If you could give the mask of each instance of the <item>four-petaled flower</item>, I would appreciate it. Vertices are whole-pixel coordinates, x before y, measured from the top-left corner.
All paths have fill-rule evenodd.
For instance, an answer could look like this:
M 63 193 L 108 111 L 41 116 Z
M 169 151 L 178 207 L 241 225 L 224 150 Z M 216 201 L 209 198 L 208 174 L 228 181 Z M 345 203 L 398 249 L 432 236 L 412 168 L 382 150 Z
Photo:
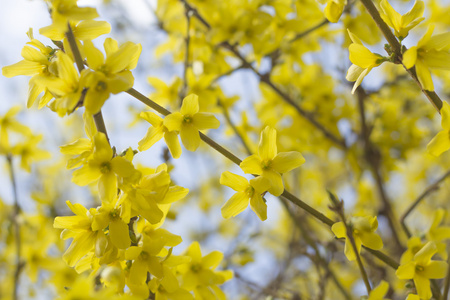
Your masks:
M 383 246 L 383 242 L 379 235 L 374 232 L 378 226 L 377 216 L 371 217 L 372 216 L 361 217 L 355 216 L 350 218 L 349 226 L 350 226 L 353 232 L 353 238 L 355 242 L 358 253 L 360 253 L 361 245 L 363 245 L 371 249 L 376 250 L 380 250 Z M 356 255 L 353 250 L 351 243 L 347 234 L 347 230 L 346 225 L 342 222 L 338 222 L 333 225 L 331 229 L 335 235 L 339 238 L 345 238 L 345 248 L 344 252 L 347 258 L 351 261 L 356 260 Z
M 179 132 L 183 144 L 187 150 L 194 151 L 200 146 L 200 139 L 199 130 L 210 129 L 215 129 L 219 127 L 220 123 L 215 116 L 209 113 L 199 112 L 198 95 L 192 94 L 184 98 L 183 101 L 180 112 L 173 113 L 165 117 L 163 124 L 170 131 L 175 131 Z
M 276 197 L 280 195 L 284 192 L 284 187 L 281 174 L 288 172 L 302 165 L 306 161 L 300 153 L 295 151 L 278 153 L 276 141 L 276 130 L 268 126 L 262 131 L 258 150 L 258 154 L 255 154 L 248 157 L 241 162 L 240 166 L 243 171 L 248 174 L 253 174 L 260 175 L 269 180 L 271 187 L 267 190 Z
M 263 221 L 267 219 L 267 206 L 261 195 L 270 188 L 270 183 L 266 178 L 259 176 L 249 181 L 245 178 L 227 171 L 221 174 L 220 183 L 233 189 L 237 192 L 225 203 L 221 210 L 222 212 L 222 216 L 226 219 L 237 215 L 247 208 L 249 204 L 251 208 L 258 216 Z
M 416 26 L 425 19 L 422 15 L 423 15 L 425 6 L 423 1 L 416 1 L 413 7 L 406 14 L 402 15 L 395 11 L 387 0 L 383 0 L 379 3 L 382 10 L 380 14 L 382 18 L 390 27 L 394 29 L 396 36 L 401 40 L 408 36 L 409 31 Z

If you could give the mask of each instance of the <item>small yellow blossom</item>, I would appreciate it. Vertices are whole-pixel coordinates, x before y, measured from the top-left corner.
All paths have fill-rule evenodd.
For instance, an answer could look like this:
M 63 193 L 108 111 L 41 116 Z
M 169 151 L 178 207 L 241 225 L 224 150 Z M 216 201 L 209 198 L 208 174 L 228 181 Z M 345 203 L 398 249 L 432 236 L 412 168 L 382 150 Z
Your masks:
M 364 46 L 359 38 L 348 30 L 349 35 L 353 43 L 349 47 L 350 57 L 349 55 L 350 60 L 353 64 L 351 66 L 348 70 L 346 78 L 349 81 L 356 81 L 354 85 L 352 91 L 352 95 L 356 89 L 361 83 L 364 78 L 373 68 L 378 66 L 382 64 L 386 59 L 381 55 L 372 53 L 371 51 Z
M 420 251 L 416 253 L 412 261 L 403 264 L 397 269 L 396 274 L 399 279 L 413 279 L 417 292 L 421 299 L 430 299 L 432 295 L 430 285 L 430 279 L 437 279 L 444 278 L 446 274 L 448 265 L 445 261 L 435 261 L 431 260 L 432 256 L 437 252 L 437 248 L 435 242 L 428 242 Z
M 416 1 L 410 11 L 403 15 L 401 15 L 396 11 L 395 11 L 387 0 L 383 0 L 379 3 L 382 10 L 380 14 L 383 19 L 390 27 L 394 29 L 396 36 L 401 40 L 408 36 L 409 31 L 416 26 L 425 19 L 423 16 L 425 6 L 423 1 Z
M 378 286 L 376 287 L 371 291 L 367 300 L 384 300 L 387 293 L 389 289 L 389 285 L 386 281 L 382 280 Z
M 240 165 L 241 169 L 246 173 L 260 175 L 269 180 L 271 187 L 267 190 L 276 197 L 282 194 L 284 190 L 283 180 L 281 174 L 288 172 L 298 167 L 306 161 L 300 153 L 295 151 L 278 153 L 276 139 L 276 130 L 268 126 L 261 132 L 261 136 L 257 154 L 252 155 L 243 160 Z
M 199 111 L 198 95 L 192 94 L 184 98 L 183 101 L 180 112 L 176 112 L 166 116 L 163 123 L 169 131 L 178 131 L 180 135 L 183 144 L 187 150 L 194 151 L 200 146 L 200 139 L 199 130 L 210 129 L 215 129 L 219 127 L 220 123 L 214 115 L 208 113 L 200 112 Z
M 140 117 L 152 124 L 153 126 L 149 128 L 144 138 L 138 143 L 139 147 L 139 151 L 144 151 L 148 149 L 155 143 L 163 137 L 167 145 L 170 152 L 174 158 L 179 158 L 181 154 L 181 147 L 179 142 L 177 133 L 174 131 L 169 131 L 165 125 L 162 118 L 152 112 L 141 112 Z
M 438 157 L 444 152 L 450 149 L 450 106 L 447 102 L 443 101 L 442 107 L 440 111 L 441 115 L 441 124 L 442 130 L 431 140 L 427 146 L 427 152 L 434 156 Z
M 222 216 L 226 219 L 233 217 L 239 214 L 248 207 L 249 203 L 251 208 L 258 216 L 263 221 L 267 219 L 267 206 L 261 195 L 270 188 L 270 182 L 265 178 L 260 176 L 249 181 L 245 178 L 227 171 L 221 174 L 220 183 L 233 189 L 237 192 L 225 203 L 221 210 L 222 212 Z
M 435 26 L 431 25 L 423 37 L 419 41 L 417 45 L 410 48 L 403 54 L 403 63 L 406 68 L 409 69 L 415 65 L 417 76 L 424 90 L 434 91 L 434 86 L 431 75 L 430 69 L 450 70 L 450 32 L 436 35 L 432 37 L 432 34 Z
M 377 230 L 378 224 L 377 217 L 365 216 L 367 217 L 351 217 L 349 225 L 353 231 L 353 236 L 356 246 L 358 253 L 360 253 L 361 247 L 363 245 L 371 249 L 379 250 L 383 247 L 383 243 L 381 237 L 375 233 L 376 228 Z M 333 225 L 331 229 L 335 235 L 339 238 L 346 238 L 344 251 L 347 258 L 351 261 L 356 260 L 356 255 L 353 250 L 351 243 L 347 235 L 347 231 L 346 226 L 343 222 L 338 222 Z

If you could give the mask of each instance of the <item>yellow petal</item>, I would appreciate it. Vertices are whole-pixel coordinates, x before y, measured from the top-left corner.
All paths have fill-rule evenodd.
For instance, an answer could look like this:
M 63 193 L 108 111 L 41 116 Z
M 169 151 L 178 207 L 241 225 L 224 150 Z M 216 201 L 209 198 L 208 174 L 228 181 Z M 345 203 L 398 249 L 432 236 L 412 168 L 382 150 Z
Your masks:
M 443 106 L 442 106 L 440 111 L 441 115 L 441 125 L 443 129 L 448 130 L 450 131 L 450 105 L 445 101 L 443 101 Z
M 425 278 L 426 277 L 415 275 L 417 276 L 414 276 L 413 280 L 416 287 L 417 293 L 420 297 L 422 299 L 430 299 L 432 296 L 431 288 L 429 279 Z
M 349 261 L 353 261 L 356 260 L 356 255 L 353 249 L 353 247 L 349 239 L 347 238 L 346 240 L 344 249 L 344 253 Z M 358 253 L 360 253 L 361 247 L 361 241 L 359 238 L 355 237 L 354 238 L 354 239 Z
M 150 123 L 150 124 L 154 126 L 158 126 L 162 124 L 163 123 L 163 119 L 159 116 L 156 114 L 152 112 L 141 112 L 139 116 L 143 119 Z
M 359 76 L 354 85 L 352 89 L 352 94 L 354 94 L 357 88 L 362 82 L 362 81 L 366 75 L 370 72 L 372 68 L 366 68 L 368 69 L 364 69 L 362 73 Z
M 427 152 L 436 157 L 440 156 L 442 153 L 450 149 L 450 132 L 447 130 L 442 130 L 428 143 L 427 148 Z
M 138 142 L 139 147 L 138 148 L 139 151 L 144 151 L 148 149 L 152 146 L 163 137 L 164 133 L 162 126 L 155 127 L 151 126 L 148 130 L 146 134 L 142 140 Z
M 86 20 L 84 20 L 77 24 L 77 25 L 74 30 L 74 34 L 78 40 L 92 40 L 100 36 L 101 35 L 109 33 L 111 30 L 111 26 L 108 22 L 104 21 Z
M 261 176 L 259 176 L 255 178 L 250 180 L 250 185 L 255 189 L 255 193 L 260 194 L 264 193 L 266 191 L 270 188 L 270 181 L 267 179 Z
M 403 54 L 403 58 L 402 61 L 405 67 L 408 69 L 412 68 L 415 64 L 417 59 L 417 48 L 418 47 L 414 46 L 410 48 Z
M 170 114 L 165 117 L 163 122 L 169 131 L 180 131 L 181 129 L 181 125 L 183 121 L 183 116 L 181 113 L 177 112 Z
M 127 177 L 131 176 L 134 172 L 135 170 L 133 164 L 128 160 L 123 157 L 119 156 L 115 156 L 111 161 L 111 167 L 112 171 L 122 177 Z
M 83 167 L 73 172 L 72 182 L 80 186 L 84 186 L 88 184 L 97 180 L 99 179 L 102 174 L 98 168 L 92 168 L 88 165 L 84 165 Z
M 221 174 L 220 180 L 220 184 L 225 185 L 229 187 L 238 192 L 243 192 L 249 185 L 249 183 L 247 179 L 241 176 L 232 173 L 228 171 L 226 171 Z
M 381 238 L 379 235 L 372 232 L 364 232 L 359 235 L 359 236 L 361 239 L 363 245 L 371 249 L 375 250 L 379 250 L 383 248 L 383 243 Z
M 63 80 L 72 84 L 78 83 L 79 76 L 75 68 L 74 63 L 70 57 L 66 54 L 61 51 L 58 51 L 57 54 L 58 62 L 57 67 L 58 65 L 58 76 L 63 79 Z
M 282 178 L 280 174 L 274 171 L 270 170 L 263 170 L 262 176 L 270 181 L 271 186 L 268 191 L 273 195 L 275 196 L 279 196 L 283 193 L 284 189 Z
M 420 272 L 422 276 L 423 276 L 430 279 L 440 279 L 445 277 L 447 272 L 448 266 L 447 262 L 443 261 L 431 261 L 428 265 L 424 266 L 424 271 Z
M 111 56 L 112 55 L 119 50 L 119 46 L 117 41 L 111 38 L 106 38 L 103 45 L 107 56 Z
M 131 42 L 127 42 L 121 45 L 117 51 L 107 57 L 105 63 L 111 73 L 116 73 L 125 69 L 129 70 L 135 68 L 136 65 L 141 52 L 142 48 L 140 44 L 135 44 Z
M 361 74 L 365 69 L 362 68 L 354 64 L 352 64 L 348 70 L 347 72 L 346 79 L 347 80 L 351 82 L 353 82 L 357 80 Z
M 45 66 L 39 63 L 25 60 L 23 60 L 12 65 L 3 67 L 2 72 L 3 76 L 10 78 L 15 76 L 22 75 L 30 76 L 38 74 L 42 72 L 45 68 Z
M 347 31 L 349 35 L 349 36 L 353 43 L 360 44 L 362 45 L 362 41 L 354 34 L 348 29 L 347 30 Z
M 414 262 L 409 262 L 405 264 L 400 266 L 399 266 L 395 274 L 400 279 L 410 279 L 414 277 L 415 273 L 415 268 L 416 266 Z
M 431 74 L 427 66 L 419 59 L 416 62 L 416 70 L 418 78 L 423 88 L 424 89 L 430 91 L 434 91 L 434 85 L 432 79 Z
M 147 272 L 148 268 L 147 266 L 147 262 L 142 260 L 143 259 L 137 258 L 133 263 L 130 269 L 129 280 L 132 282 L 136 283 L 145 282 L 147 278 Z
M 259 145 L 258 149 L 259 157 L 260 155 L 262 161 L 269 160 L 273 159 L 276 156 L 277 152 L 276 135 L 276 131 L 273 127 L 266 126 L 264 130 L 262 131 Z
M 342 222 L 336 222 L 338 223 L 334 223 L 331 228 L 332 232 L 334 233 L 337 238 L 343 238 L 347 237 L 345 224 Z
M 200 138 L 199 131 L 191 124 L 187 124 L 183 125 L 180 132 L 180 136 L 183 144 L 185 148 L 189 151 L 196 151 L 200 144 Z
M 164 137 L 166 144 L 167 145 L 172 156 L 172 157 L 176 159 L 180 157 L 182 152 L 181 147 L 179 142 L 177 133 L 172 131 L 173 132 L 166 132 L 164 135 Z
M 385 14 L 381 14 L 381 15 L 383 19 L 389 26 L 397 31 L 400 29 L 401 17 L 401 15 L 393 9 L 389 2 L 385 0 L 380 1 L 380 6 Z
M 129 247 L 131 243 L 131 240 L 129 236 L 129 230 L 128 225 L 124 223 L 121 219 L 116 219 L 109 223 L 109 231 L 112 243 L 118 248 L 121 249 L 125 249 Z
M 138 258 L 142 251 L 142 248 L 137 246 L 130 246 L 125 252 L 125 259 L 128 260 L 135 260 Z
M 434 49 L 432 50 L 443 51 L 448 51 L 450 47 L 450 32 L 446 32 L 448 33 L 444 33 L 436 35 L 430 38 L 428 42 L 426 44 L 424 48 L 424 49 L 429 50 Z
M 424 266 L 428 264 L 432 257 L 437 251 L 437 247 L 435 243 L 433 242 L 428 242 L 420 251 L 416 253 L 414 257 L 414 261 L 418 264 Z
M 228 218 L 236 216 L 247 208 L 250 200 L 248 196 L 245 192 L 237 192 L 227 201 L 221 209 L 222 214 L 223 218 L 228 219 Z
M 107 173 L 102 175 L 98 183 L 98 190 L 101 201 L 107 203 L 112 203 L 115 199 L 117 196 L 117 180 L 116 176 L 113 172 L 109 172 Z
M 222 260 L 224 256 L 220 251 L 214 251 L 206 255 L 201 259 L 201 263 L 204 268 L 213 269 L 217 268 Z
M 193 124 L 196 128 L 200 130 L 209 129 L 217 129 L 220 125 L 220 123 L 214 115 L 208 113 L 204 113 L 200 112 L 193 115 L 192 120 Z
M 334 23 L 338 22 L 340 17 L 342 14 L 344 8 L 344 4 L 337 3 L 334 1 L 328 1 L 327 5 L 324 12 L 325 16 L 330 22 Z
M 198 96 L 194 94 L 191 94 L 189 95 L 183 99 L 182 106 L 180 111 L 182 115 L 191 115 L 191 116 L 195 114 L 199 111 Z
M 263 171 L 262 167 L 261 166 L 262 163 L 260 158 L 256 155 L 252 155 L 244 159 L 240 164 L 240 168 L 247 174 L 254 174 L 261 175 Z
M 261 221 L 265 221 L 267 218 L 267 205 L 263 199 L 260 194 L 255 193 L 250 200 L 250 206 L 251 208 L 260 219 Z
M 272 169 L 280 173 L 285 173 L 290 171 L 302 165 L 305 161 L 304 157 L 298 152 L 294 151 L 290 152 L 282 152 L 277 154 L 273 159 L 270 166 Z
M 442 51 L 429 51 L 423 56 L 422 60 L 426 66 L 427 65 L 430 68 L 445 70 L 449 70 L 450 68 L 450 53 Z
M 366 300 L 382 300 L 387 293 L 389 289 L 389 285 L 386 281 L 382 280 L 378 286 L 373 289 L 370 293 L 369 298 Z
M 356 65 L 360 66 L 362 68 L 366 68 L 373 67 L 380 64 L 376 62 L 381 58 L 380 56 L 373 53 L 368 49 L 362 45 L 353 43 L 349 46 L 349 50 L 350 54 L 349 57 L 351 62 Z
M 91 68 L 95 70 L 100 68 L 104 63 L 104 56 L 102 52 L 94 46 L 94 45 L 91 40 L 86 40 L 83 45 L 85 56 L 86 54 L 88 64 Z

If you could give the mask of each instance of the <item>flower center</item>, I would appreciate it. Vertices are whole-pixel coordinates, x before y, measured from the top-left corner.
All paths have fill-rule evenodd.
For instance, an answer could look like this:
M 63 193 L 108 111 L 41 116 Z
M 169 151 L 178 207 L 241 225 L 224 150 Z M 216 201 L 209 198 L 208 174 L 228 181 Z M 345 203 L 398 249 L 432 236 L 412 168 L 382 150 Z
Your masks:
M 110 172 L 111 171 L 111 167 L 109 162 L 106 162 L 102 164 L 101 163 L 100 170 L 102 174 L 106 174 Z
M 193 273 L 198 273 L 201 269 L 201 265 L 197 264 L 193 264 L 192 266 L 191 264 L 191 271 L 195 272 Z
M 102 92 L 106 90 L 107 88 L 107 83 L 103 81 L 98 81 L 96 86 L 95 89 L 98 92 Z
M 183 117 L 183 121 L 186 123 L 192 123 L 192 116 L 190 115 L 184 115 Z
M 415 269 L 417 272 L 421 272 L 424 271 L 424 267 L 419 265 L 416 265 Z

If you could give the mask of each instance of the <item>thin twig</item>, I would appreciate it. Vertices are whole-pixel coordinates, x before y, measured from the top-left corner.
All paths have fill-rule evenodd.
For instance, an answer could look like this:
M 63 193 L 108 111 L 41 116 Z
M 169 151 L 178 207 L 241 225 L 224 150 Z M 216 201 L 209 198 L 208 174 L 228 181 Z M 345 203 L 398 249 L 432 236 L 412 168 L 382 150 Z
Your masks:
M 371 288 L 369 280 L 361 259 L 360 253 L 358 251 L 355 240 L 353 234 L 353 229 L 350 224 L 347 223 L 344 211 L 343 201 L 341 200 L 339 201 L 333 194 L 329 192 L 330 198 L 334 206 L 333 209 L 340 217 L 346 229 L 346 234 L 352 246 L 352 248 L 356 257 L 357 263 L 361 273 L 368 295 L 371 291 Z
M 68 24 L 68 30 L 65 34 L 72 52 L 75 59 L 75 62 L 80 73 L 83 71 L 84 67 L 84 63 L 76 42 L 76 40 L 69 22 Z M 110 144 L 109 138 L 103 118 L 101 110 L 97 113 L 98 114 L 93 115 L 94 121 L 96 125 L 98 131 L 104 133 L 106 137 L 109 144 Z
M 377 9 L 371 0 L 361 0 L 362 4 L 364 5 L 374 21 L 382 32 L 392 49 L 398 61 L 401 62 L 402 52 L 402 47 L 401 45 L 388 26 L 381 17 Z M 442 101 L 438 95 L 434 92 L 426 90 L 424 90 L 418 79 L 417 75 L 414 68 L 408 69 L 402 64 L 408 73 L 418 85 L 422 91 L 434 107 L 439 113 L 442 106 Z
M 370 166 L 371 171 L 376 183 L 376 186 L 381 200 L 383 204 L 383 210 L 388 220 L 393 237 L 396 244 L 396 249 L 403 253 L 404 248 L 401 242 L 397 229 L 398 228 L 394 214 L 394 212 L 389 199 L 386 193 L 384 183 L 381 174 L 381 156 L 380 152 L 370 139 L 370 132 L 368 128 L 366 117 L 364 101 L 367 99 L 367 95 L 361 86 L 357 88 L 358 107 L 361 120 L 361 136 L 364 143 L 364 155 L 367 162 Z
M 431 193 L 439 189 L 439 185 L 448 177 L 450 176 L 450 171 L 448 171 L 443 175 L 436 181 L 425 189 L 420 195 L 408 208 L 405 212 L 400 219 L 400 222 L 404 230 L 408 237 L 411 237 L 412 235 L 405 222 L 406 219 L 411 212 L 417 207 L 419 203 Z
M 12 157 L 9 153 L 6 157 L 8 163 L 10 174 L 10 178 L 12 186 L 12 190 L 14 202 L 14 207 L 13 211 L 12 220 L 14 227 L 15 236 L 16 256 L 16 266 L 14 274 L 13 300 L 18 300 L 18 293 L 20 281 L 20 276 L 21 270 L 23 266 L 21 260 L 21 245 L 20 226 L 18 218 L 21 210 L 18 202 L 17 185 L 15 179 L 15 175 Z
M 185 5 L 185 14 L 187 22 L 187 28 L 185 42 L 185 57 L 184 61 L 183 80 L 183 86 L 180 95 L 180 104 L 182 103 L 182 99 L 186 96 L 188 87 L 187 76 L 187 74 L 189 66 L 189 56 L 190 34 L 190 30 L 191 18 L 192 12 L 189 6 Z

